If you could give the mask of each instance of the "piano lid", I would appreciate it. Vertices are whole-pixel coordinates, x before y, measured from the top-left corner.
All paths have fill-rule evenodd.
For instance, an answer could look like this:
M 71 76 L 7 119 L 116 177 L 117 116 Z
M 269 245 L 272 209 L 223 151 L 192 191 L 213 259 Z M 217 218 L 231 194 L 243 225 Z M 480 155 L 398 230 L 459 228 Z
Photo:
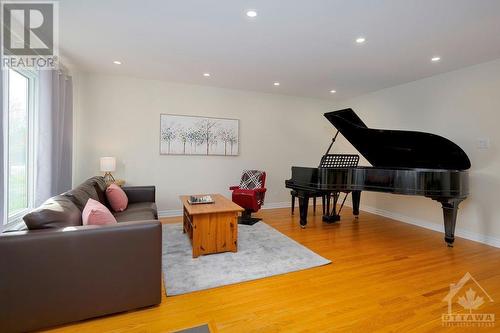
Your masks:
M 423 168 L 434 169 L 465 170 L 470 168 L 471 164 L 467 155 L 460 147 L 448 139 L 434 134 L 412 131 L 376 129 L 368 128 L 351 108 L 323 114 L 361 154 L 375 167 L 400 168 Z

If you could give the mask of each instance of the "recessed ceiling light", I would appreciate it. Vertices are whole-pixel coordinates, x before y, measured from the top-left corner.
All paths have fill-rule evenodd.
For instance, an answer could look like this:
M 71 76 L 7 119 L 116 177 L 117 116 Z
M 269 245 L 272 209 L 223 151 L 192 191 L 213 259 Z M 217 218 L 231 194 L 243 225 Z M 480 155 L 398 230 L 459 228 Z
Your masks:
M 273 85 L 276 86 L 280 86 L 280 83 L 278 82 L 274 82 Z
M 360 37 L 356 39 L 356 43 L 361 44 L 365 42 L 367 40 L 363 37 Z
M 431 60 L 433 62 L 437 62 L 441 60 L 442 59 L 438 56 L 434 56 L 436 57 L 432 57 Z
M 246 13 L 247 17 L 254 18 L 258 15 L 256 11 L 254 10 L 248 10 Z
M 330 90 L 331 95 L 332 94 L 336 93 L 336 90 Z
M 209 77 L 212 75 L 209 73 L 204 73 L 203 76 L 205 77 Z
M 115 60 L 115 61 L 112 62 L 117 65 L 121 65 L 123 63 L 120 61 Z

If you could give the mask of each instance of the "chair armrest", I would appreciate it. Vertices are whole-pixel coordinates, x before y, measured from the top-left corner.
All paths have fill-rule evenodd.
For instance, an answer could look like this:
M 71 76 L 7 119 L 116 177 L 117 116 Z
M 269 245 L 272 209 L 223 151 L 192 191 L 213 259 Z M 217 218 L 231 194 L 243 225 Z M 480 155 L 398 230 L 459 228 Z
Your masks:
M 81 226 L 58 229 L 23 231 L 0 235 L 0 253 L 2 257 L 0 268 L 0 326 L 3 332 L 20 331 L 29 331 L 61 324 L 157 304 L 161 302 L 161 224 L 157 221 L 143 221 L 139 222 L 127 222 L 106 226 Z
M 257 188 L 253 190 L 257 191 L 256 192 L 260 193 L 264 193 L 268 190 L 265 188 Z
M 128 198 L 128 203 L 151 202 L 155 202 L 155 186 L 129 186 L 122 188 L 126 194 Z
M 230 185 L 229 190 L 233 191 L 239 189 L 239 186 L 231 186 Z

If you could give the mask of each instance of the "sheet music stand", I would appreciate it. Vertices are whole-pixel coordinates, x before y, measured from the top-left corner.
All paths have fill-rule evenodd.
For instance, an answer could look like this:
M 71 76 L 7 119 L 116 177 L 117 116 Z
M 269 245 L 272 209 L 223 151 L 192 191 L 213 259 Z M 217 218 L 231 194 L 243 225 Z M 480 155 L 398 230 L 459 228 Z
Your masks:
M 322 157 L 319 168 L 338 168 L 357 167 L 359 162 L 359 155 L 355 154 L 327 154 Z
M 322 157 L 319 168 L 342 168 L 357 167 L 359 162 L 359 155 L 355 154 L 326 154 Z M 326 202 L 326 209 L 322 219 L 324 222 L 331 223 L 335 222 L 340 220 L 340 213 L 343 207 L 348 195 L 351 192 L 344 192 L 346 194 L 343 200 L 340 208 L 338 212 L 336 210 L 336 206 L 339 198 L 340 192 L 333 192 L 331 193 L 327 193 L 324 202 Z M 333 199 L 332 206 L 330 210 L 330 203 L 332 198 Z

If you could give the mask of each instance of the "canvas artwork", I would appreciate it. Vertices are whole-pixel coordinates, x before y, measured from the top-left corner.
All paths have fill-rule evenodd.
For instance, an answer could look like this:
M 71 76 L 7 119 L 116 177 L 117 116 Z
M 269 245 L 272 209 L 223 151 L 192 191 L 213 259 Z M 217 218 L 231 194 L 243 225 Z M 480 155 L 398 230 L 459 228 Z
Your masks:
M 235 156 L 239 154 L 239 120 L 233 119 L 203 117 L 176 115 L 162 114 L 160 120 L 161 124 L 160 129 L 160 153 L 167 155 L 216 155 Z

